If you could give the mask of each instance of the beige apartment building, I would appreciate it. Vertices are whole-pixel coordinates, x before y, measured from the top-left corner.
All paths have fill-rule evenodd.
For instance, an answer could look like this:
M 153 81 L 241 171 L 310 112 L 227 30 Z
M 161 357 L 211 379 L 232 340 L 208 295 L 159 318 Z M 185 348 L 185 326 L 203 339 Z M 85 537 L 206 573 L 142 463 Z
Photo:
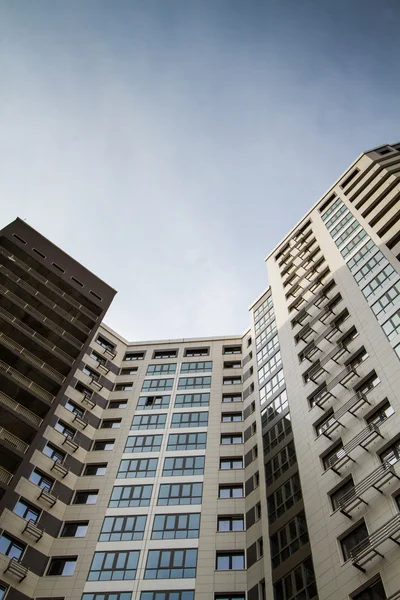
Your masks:
M 102 322 L 115 291 L 18 218 L 0 233 L 0 600 L 237 600 L 394 600 L 400 598 L 400 385 L 400 144 L 368 151 L 357 160 L 267 258 L 270 286 L 250 308 L 250 328 L 243 335 L 211 338 L 129 342 Z

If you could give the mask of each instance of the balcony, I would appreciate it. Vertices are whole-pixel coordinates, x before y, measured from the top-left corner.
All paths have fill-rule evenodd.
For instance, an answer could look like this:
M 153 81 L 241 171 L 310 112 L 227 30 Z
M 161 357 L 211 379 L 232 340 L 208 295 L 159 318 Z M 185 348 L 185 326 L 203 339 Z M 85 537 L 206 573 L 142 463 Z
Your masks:
M 101 344 L 99 344 L 102 349 L 103 353 L 103 355 L 107 356 L 108 358 L 112 360 L 116 357 L 116 353 L 112 348 L 108 346 L 104 346 Z
M 98 392 L 102 390 L 103 386 L 99 381 L 100 378 L 96 379 L 98 378 L 91 376 L 90 378 L 89 385 L 92 386 L 93 389 Z
M 75 412 L 72 421 L 72 422 L 78 426 L 83 430 L 87 427 L 88 423 L 83 419 L 76 413 Z
M 300 331 L 296 334 L 295 338 L 296 344 L 301 340 L 306 342 L 309 337 L 317 333 L 312 327 L 319 321 L 325 325 L 327 320 L 331 315 L 335 316 L 333 309 L 336 306 L 341 302 L 342 298 L 341 294 L 339 293 L 329 300 L 329 301 L 309 322 L 304 325 Z
M 379 427 L 371 423 L 350 441 L 341 448 L 333 455 L 329 459 L 327 462 L 326 470 L 330 469 L 338 475 L 341 476 L 340 469 L 343 467 L 350 461 L 355 462 L 351 455 L 356 448 L 360 447 L 367 451 L 368 451 L 367 447 L 375 440 L 378 438 L 384 439 L 379 430 Z
M 4 572 L 9 574 L 15 577 L 21 582 L 25 579 L 29 572 L 29 567 L 27 566 L 19 560 L 13 557 L 10 560 L 7 567 Z
M 287 298 L 291 296 L 295 297 L 297 293 L 298 289 L 302 289 L 303 295 L 306 291 L 310 290 L 311 292 L 313 286 L 322 275 L 323 272 L 319 272 L 318 269 L 325 261 L 324 256 L 321 256 L 318 261 L 317 261 L 302 275 L 299 278 L 288 291 L 286 294 Z M 300 283 L 305 279 L 310 282 L 306 288 L 301 288 Z
M 317 256 L 321 251 L 318 246 L 310 255 L 305 257 L 296 267 L 295 272 L 289 274 L 287 278 L 283 282 L 284 287 L 290 283 L 292 278 L 296 274 L 297 278 L 297 282 L 303 277 L 298 274 L 299 269 L 304 269 L 305 271 L 307 266 L 308 268 L 309 263 L 313 264 Z M 292 263 L 293 265 L 293 260 L 288 266 L 289 269 Z M 282 275 L 283 278 L 283 272 Z
M 79 444 L 76 442 L 75 442 L 73 438 L 67 435 L 61 434 L 64 438 L 62 445 L 66 446 L 72 453 L 77 452 L 75 451 L 79 448 Z
M 20 452 L 24 454 L 29 449 L 29 445 L 16 436 L 11 433 L 2 427 L 0 427 L 0 440 L 4 442 L 8 445 L 16 449 Z
M 103 374 L 103 375 L 107 375 L 109 372 L 110 371 L 106 364 L 107 363 L 98 362 L 97 367 Z
M 55 369 L 51 367 L 46 363 L 33 354 L 27 350 L 22 346 L 4 334 L 5 333 L 0 332 L 0 341 L 9 349 L 15 353 L 19 354 L 29 363 L 45 373 L 55 381 L 62 385 L 65 380 L 65 377 Z
M 349 401 L 344 404 L 340 409 L 332 414 L 327 422 L 326 427 L 324 427 L 320 434 L 330 439 L 333 432 L 340 427 L 346 427 L 341 423 L 340 419 L 345 416 L 347 412 L 353 416 L 356 416 L 357 411 L 361 409 L 365 405 L 370 405 L 365 393 L 358 392 L 353 396 L 351 397 Z
M 0 391 L 0 404 L 10 409 L 24 417 L 29 421 L 38 429 L 41 425 L 44 420 L 24 406 L 17 402 L 6 394 Z
M 3 483 L 4 485 L 8 485 L 11 481 L 13 477 L 13 474 L 8 471 L 4 468 L 0 466 L 0 483 Z
M 353 566 L 354 566 L 365 574 L 366 570 L 363 566 L 377 556 L 384 559 L 384 555 L 378 551 L 386 542 L 390 540 L 397 545 L 400 546 L 400 514 L 398 514 L 358 544 L 351 550 L 350 554 Z
M 297 315 L 293 318 L 292 323 L 293 328 L 298 324 L 302 324 L 307 317 L 311 316 L 308 311 L 311 308 L 315 306 L 319 308 L 323 302 L 329 298 L 328 294 L 336 285 L 334 279 L 332 279 L 327 283 L 326 283 L 317 295 L 306 303 L 300 311 L 296 305 L 293 306 L 293 308 L 298 310 Z
M 11 378 L 17 383 L 27 388 L 39 397 L 47 402 L 51 403 L 55 400 L 55 396 L 27 377 L 15 369 L 11 367 L 4 362 L 0 360 L 0 373 L 6 374 Z
M 49 489 L 44 488 L 40 488 L 40 490 L 41 490 L 37 499 L 42 500 L 48 504 L 52 507 L 55 505 L 58 499 L 58 496 Z
M 29 535 L 34 539 L 36 544 L 43 536 L 44 532 L 44 530 L 43 529 L 36 525 L 35 521 L 31 519 L 27 521 L 22 533 L 28 534 Z
M 289 263 L 286 264 L 284 269 L 282 269 L 281 273 L 281 277 L 282 277 L 287 274 L 294 263 L 294 262 L 296 258 L 300 258 L 305 255 L 308 251 L 310 251 L 312 247 L 316 242 L 316 238 L 315 237 L 309 242 L 308 242 L 304 249 L 295 257 L 290 260 Z M 300 265 L 297 266 L 301 266 L 301 263 Z
M 354 488 L 342 496 L 338 501 L 338 506 L 341 513 L 350 519 L 351 519 L 351 512 L 361 504 L 369 505 L 364 498 L 365 494 L 372 488 L 381 494 L 383 494 L 381 488 L 391 481 L 394 478 L 400 481 L 400 478 L 396 472 L 394 466 L 389 462 L 384 462 L 383 464 L 373 471 L 365 478 L 355 485 Z
M 53 460 L 53 463 L 50 470 L 53 471 L 60 476 L 62 477 L 60 478 L 65 478 L 69 472 L 69 471 L 68 467 L 64 466 L 62 462 L 59 459 Z
M 320 408 L 332 398 L 336 399 L 337 397 L 333 394 L 333 390 L 339 385 L 346 389 L 350 381 L 355 377 L 360 377 L 355 367 L 359 365 L 354 366 L 350 364 L 343 369 L 339 374 L 328 383 L 325 382 L 318 387 L 308 398 L 309 403 L 311 407 L 316 406 Z

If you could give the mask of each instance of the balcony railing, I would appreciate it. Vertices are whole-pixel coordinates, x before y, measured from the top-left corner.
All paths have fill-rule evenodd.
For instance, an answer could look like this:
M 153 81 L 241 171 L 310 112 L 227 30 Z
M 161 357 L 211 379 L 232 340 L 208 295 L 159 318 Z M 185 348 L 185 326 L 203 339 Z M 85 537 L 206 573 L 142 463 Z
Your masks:
M 387 600 L 400 600 L 400 590 L 399 590 L 393 594 L 389 597 L 388 596 Z
M 29 410 L 24 406 L 14 400 L 4 393 L 0 391 L 0 405 L 3 405 L 19 414 L 23 416 L 32 423 L 36 427 L 40 427 L 43 421 L 39 416 Z
M 322 256 L 301 276 L 286 293 L 286 297 L 295 296 L 297 292 L 297 288 L 302 289 L 303 294 L 310 285 L 310 290 L 322 274 L 322 272 L 319 272 L 318 269 L 325 261 L 324 255 Z M 307 288 L 301 288 L 299 284 L 305 279 L 310 282 Z
M 356 416 L 357 411 L 361 409 L 365 404 L 370 405 L 365 393 L 358 392 L 353 396 L 337 411 L 331 414 L 327 423 L 325 427 L 321 430 L 320 435 L 323 435 L 329 439 L 331 439 L 331 434 L 339 427 L 344 427 L 340 420 L 341 418 L 345 416 L 348 411 L 352 416 Z
M 15 448 L 22 453 L 26 453 L 27 449 L 28 449 L 29 445 L 13 434 L 8 431 L 2 427 L 0 427 L 0 439 L 7 443 L 7 445 L 11 446 Z
M 358 377 L 356 366 L 348 365 L 334 378 L 329 382 L 323 384 L 308 397 L 308 400 L 311 406 L 317 406 L 320 408 L 331 398 L 336 398 L 332 391 L 339 385 L 346 389 L 348 384 L 353 377 Z
M 88 423 L 76 413 L 75 412 L 72 421 L 82 429 L 84 429 L 87 427 Z
M 33 329 L 13 315 L 4 309 L 5 308 L 0 307 L 0 316 L 6 321 L 12 325 L 17 329 L 30 336 L 36 340 L 43 346 L 47 348 L 53 353 L 57 355 L 64 361 L 71 365 L 76 361 L 69 355 Z
M 37 525 L 36 524 L 34 520 L 30 519 L 30 520 L 26 521 L 26 524 L 24 530 L 23 528 L 23 533 L 29 534 L 34 539 L 36 543 L 43 537 L 44 531 L 44 530 Z
M 5 333 L 0 332 L 0 341 L 6 346 L 10 349 L 24 357 L 28 362 L 34 365 L 54 380 L 61 384 L 65 381 L 65 377 L 56 370 L 43 361 L 19 344 L 4 334 Z
M 367 451 L 367 448 L 373 441 L 379 437 L 384 439 L 377 425 L 371 423 L 356 436 L 328 459 L 326 468 L 334 471 L 337 475 L 341 475 L 340 470 L 349 461 L 355 462 L 351 455 L 354 450 L 359 446 Z
M 55 505 L 58 499 L 58 496 L 49 489 L 45 488 L 40 488 L 40 492 L 38 498 L 38 500 L 42 500 L 46 502 L 52 507 Z
M 64 439 L 62 443 L 62 445 L 64 445 L 68 447 L 72 452 L 73 454 L 79 447 L 79 443 L 78 443 L 71 437 L 67 435 L 64 435 Z
M 311 307 L 315 306 L 318 308 L 320 307 L 323 301 L 329 299 L 328 293 L 334 288 L 336 284 L 333 278 L 327 283 L 326 283 L 317 295 L 306 303 L 292 320 L 292 327 L 302 323 L 310 315 L 308 311 Z M 293 308 L 298 310 L 297 306 L 294 304 Z
M 29 567 L 14 557 L 11 558 L 5 571 L 14 576 L 21 582 L 25 579 L 29 572 Z
M 381 488 L 391 481 L 394 478 L 400 481 L 400 478 L 396 472 L 394 465 L 387 461 L 386 461 L 362 480 L 354 486 L 354 488 L 342 496 L 338 501 L 338 505 L 340 512 L 350 519 L 352 518 L 350 513 L 362 503 L 367 505 L 368 504 L 363 497 L 371 488 L 382 494 Z
M 304 325 L 300 331 L 296 334 L 295 339 L 297 344 L 301 340 L 305 342 L 309 336 L 317 333 L 312 327 L 319 321 L 325 325 L 327 320 L 331 315 L 335 316 L 333 309 L 335 306 L 341 302 L 342 298 L 340 292 L 331 299 L 329 301 L 308 323 Z
M 52 403 L 56 397 L 43 388 L 15 369 L 11 367 L 4 362 L 0 360 L 0 372 L 7 374 L 11 377 L 17 382 L 28 388 L 38 396 L 48 402 Z
M 297 255 L 297 258 L 301 258 L 302 255 L 309 251 L 316 242 L 316 238 L 315 237 L 309 242 L 308 242 L 304 249 Z M 289 271 L 291 267 L 294 263 L 294 261 L 296 257 L 294 257 L 286 264 L 284 269 L 281 270 L 281 277 L 285 276 Z M 297 266 L 301 267 L 301 263 Z
M 69 468 L 63 465 L 62 461 L 57 459 L 53 460 L 53 464 L 50 469 L 59 475 L 63 478 L 65 478 L 69 472 Z
M 4 248 L 0 246 L 0 253 L 14 262 L 21 268 L 32 275 L 36 279 L 45 285 L 54 292 L 66 300 L 72 305 L 94 321 L 98 321 L 98 316 L 89 309 L 80 303 L 67 293 L 62 290 L 57 286 L 41 275 L 34 269 L 26 264 L 20 259 Z
M 36 319 L 46 325 L 46 327 L 58 334 L 75 347 L 79 349 L 83 348 L 83 343 L 71 334 L 67 332 L 44 314 L 34 308 L 28 303 L 21 299 L 15 294 L 2 285 L 0 283 L 0 289 L 1 293 L 9 298 L 13 303 L 21 308 Z
M 350 555 L 352 563 L 355 567 L 365 573 L 364 565 L 375 557 L 378 556 L 384 559 L 384 555 L 377 550 L 387 541 L 390 540 L 400 547 L 400 514 L 398 514 L 358 544 L 350 551 Z
M 103 354 L 107 356 L 112 360 L 116 357 L 116 352 L 109 347 L 100 345 L 101 346 L 103 350 Z
M 296 273 L 298 278 L 297 281 L 298 281 L 302 278 L 298 274 L 299 269 L 304 269 L 305 271 L 307 266 L 308 268 L 309 263 L 314 263 L 314 261 L 316 257 L 321 251 L 319 247 L 317 247 L 317 248 L 313 250 L 311 255 L 307 256 L 297 265 L 296 264 L 296 268 L 295 272 L 289 274 L 287 278 L 283 281 L 283 285 L 284 287 L 288 284 L 295 273 Z M 282 276 L 283 278 L 283 273 Z
M 89 395 L 82 392 L 81 393 L 81 402 L 89 407 L 89 409 L 93 409 L 94 408 L 96 404 L 91 398 Z
M 13 474 L 12 474 L 8 471 L 2 467 L 0 465 L 0 482 L 7 485 L 9 484 L 13 477 Z

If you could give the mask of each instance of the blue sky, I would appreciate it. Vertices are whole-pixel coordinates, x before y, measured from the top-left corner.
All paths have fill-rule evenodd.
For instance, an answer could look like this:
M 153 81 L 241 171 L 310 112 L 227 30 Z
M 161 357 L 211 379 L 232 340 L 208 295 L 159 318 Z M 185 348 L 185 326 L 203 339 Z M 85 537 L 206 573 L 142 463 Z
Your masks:
M 105 322 L 132 341 L 242 333 L 249 323 L 247 308 L 268 284 L 263 258 L 362 151 L 400 138 L 399 0 L 112 0 L 70 0 L 61 3 L 50 0 L 6 0 L 0 4 L 0 170 L 1 226 L 19 215 L 119 291 Z

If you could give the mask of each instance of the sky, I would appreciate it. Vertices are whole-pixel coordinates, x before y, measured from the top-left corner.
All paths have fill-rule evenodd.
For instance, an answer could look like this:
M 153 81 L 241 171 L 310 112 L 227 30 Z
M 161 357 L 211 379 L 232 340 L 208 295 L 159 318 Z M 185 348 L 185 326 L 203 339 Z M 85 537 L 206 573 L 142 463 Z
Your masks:
M 2 0 L 0 8 L 0 228 L 19 216 L 119 291 L 104 321 L 129 341 L 241 334 L 250 324 L 248 308 L 268 284 L 264 258 L 363 150 L 400 140 L 399 0 L 76 0 Z

